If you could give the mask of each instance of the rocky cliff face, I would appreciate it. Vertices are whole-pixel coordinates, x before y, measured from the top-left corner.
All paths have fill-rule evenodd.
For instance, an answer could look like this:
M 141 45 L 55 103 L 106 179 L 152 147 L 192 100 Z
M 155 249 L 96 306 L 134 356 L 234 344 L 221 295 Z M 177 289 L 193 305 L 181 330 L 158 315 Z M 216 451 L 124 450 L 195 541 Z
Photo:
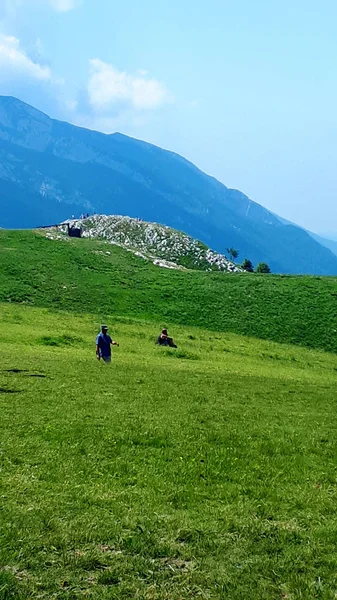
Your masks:
M 288 224 L 238 191 L 229 189 L 213 178 L 208 176 L 182 157 L 151 145 L 119 134 L 107 135 L 87 130 L 54 120 L 14 98 L 0 97 L 0 227 L 22 228 L 57 223 L 80 213 L 118 214 L 160 223 L 185 232 L 223 254 L 229 246 L 237 248 L 242 258 L 248 258 L 254 263 L 264 261 L 270 264 L 273 272 L 296 273 L 337 274 L 337 257 L 298 227 Z

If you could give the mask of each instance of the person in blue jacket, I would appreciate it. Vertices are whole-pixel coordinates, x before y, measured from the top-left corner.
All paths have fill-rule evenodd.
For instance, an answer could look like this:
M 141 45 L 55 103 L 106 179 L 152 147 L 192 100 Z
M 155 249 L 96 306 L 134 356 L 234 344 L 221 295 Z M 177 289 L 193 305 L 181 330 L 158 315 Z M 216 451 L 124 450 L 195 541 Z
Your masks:
M 112 340 L 112 339 L 108 333 L 108 327 L 105 325 L 101 325 L 101 332 L 97 335 L 96 342 L 96 355 L 98 360 L 102 360 L 106 363 L 111 363 L 111 346 L 120 346 L 117 342 Z

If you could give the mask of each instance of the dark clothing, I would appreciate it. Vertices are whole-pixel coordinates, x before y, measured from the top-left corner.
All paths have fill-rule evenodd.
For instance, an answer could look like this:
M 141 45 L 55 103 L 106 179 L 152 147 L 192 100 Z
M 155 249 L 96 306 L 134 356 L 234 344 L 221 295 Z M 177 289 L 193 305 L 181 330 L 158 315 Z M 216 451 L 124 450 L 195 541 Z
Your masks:
M 156 343 L 158 345 L 164 346 L 168 346 L 169 345 L 167 337 L 162 337 L 161 335 L 159 336 L 158 337 Z
M 103 334 L 103 332 L 102 332 L 97 336 L 96 341 L 96 345 L 98 346 L 99 352 L 100 357 L 103 358 L 111 357 L 111 345 L 113 342 L 111 337 L 107 334 Z
M 101 357 L 104 362 L 108 364 L 110 364 L 112 359 L 111 355 L 109 356 L 103 356 Z
M 177 348 L 178 347 L 174 344 L 173 339 L 167 336 L 164 336 L 160 335 L 157 339 L 156 345 L 157 344 L 163 346 L 167 346 L 175 348 Z

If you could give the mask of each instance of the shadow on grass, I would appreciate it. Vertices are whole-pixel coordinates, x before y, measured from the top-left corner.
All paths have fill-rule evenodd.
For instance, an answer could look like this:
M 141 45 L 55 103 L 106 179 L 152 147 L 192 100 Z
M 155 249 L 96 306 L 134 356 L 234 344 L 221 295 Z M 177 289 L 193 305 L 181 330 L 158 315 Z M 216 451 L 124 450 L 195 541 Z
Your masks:
M 40 373 L 32 373 L 27 370 L 23 369 L 13 368 L 11 369 L 6 369 L 1 371 L 1 372 L 10 374 L 11 375 L 21 375 L 29 377 L 38 378 L 47 378 L 47 375 Z
M 196 354 L 188 351 L 180 350 L 166 350 L 166 356 L 172 358 L 188 360 L 200 360 L 200 357 Z

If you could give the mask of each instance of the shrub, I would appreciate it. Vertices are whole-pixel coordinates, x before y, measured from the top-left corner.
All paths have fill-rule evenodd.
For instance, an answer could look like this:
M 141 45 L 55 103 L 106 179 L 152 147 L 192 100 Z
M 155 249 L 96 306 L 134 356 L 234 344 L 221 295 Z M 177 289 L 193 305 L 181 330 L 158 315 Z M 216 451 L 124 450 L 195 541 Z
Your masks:
M 270 273 L 271 271 L 271 270 L 268 264 L 263 262 L 261 262 L 257 265 L 256 272 L 259 273 Z
M 254 268 L 252 262 L 248 259 L 245 258 L 243 261 L 241 266 L 245 271 L 250 272 L 254 272 Z

